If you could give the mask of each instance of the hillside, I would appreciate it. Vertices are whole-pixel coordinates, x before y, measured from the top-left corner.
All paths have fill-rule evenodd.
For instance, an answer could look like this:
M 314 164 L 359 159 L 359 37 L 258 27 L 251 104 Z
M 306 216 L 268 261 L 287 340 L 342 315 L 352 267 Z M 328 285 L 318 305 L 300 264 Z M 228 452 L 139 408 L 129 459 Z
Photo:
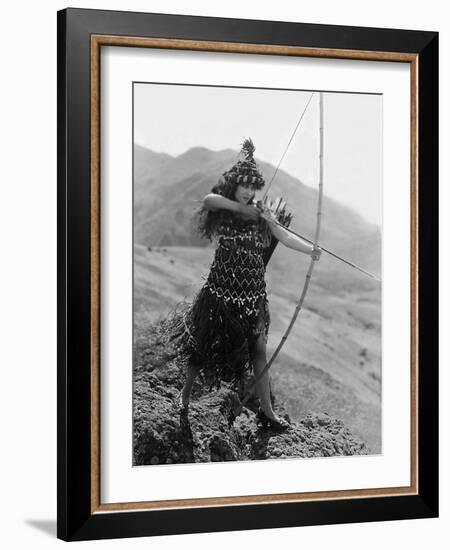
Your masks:
M 354 285 L 351 289 L 327 290 L 327 285 L 333 288 L 334 275 L 321 259 L 312 281 L 303 308 L 283 350 L 283 357 L 277 360 L 271 370 L 275 393 L 283 399 L 293 419 L 300 419 L 308 411 L 327 412 L 343 421 L 357 436 L 365 441 L 370 451 L 376 453 L 381 451 L 381 405 L 380 290 L 372 281 L 372 287 L 365 290 Z M 180 301 L 192 299 L 207 273 L 213 252 L 213 248 L 189 247 L 159 247 L 149 250 L 140 245 L 135 245 L 134 282 L 135 329 L 142 325 L 157 322 Z M 267 274 L 271 321 L 268 349 L 273 350 L 288 324 L 305 277 L 306 265 L 300 264 L 301 254 L 296 256 L 299 265 L 293 273 L 278 272 L 270 262 Z
M 381 453 L 381 284 L 324 253 L 316 266 L 303 308 L 280 356 L 271 369 L 274 391 L 284 402 L 294 421 L 301 421 L 305 414 L 326 412 L 344 423 L 355 435 L 366 443 L 368 452 Z M 177 157 L 157 153 L 135 146 L 134 273 L 134 296 L 135 334 L 142 328 L 142 322 L 156 323 L 181 300 L 192 300 L 207 276 L 214 250 L 210 242 L 196 235 L 194 213 L 201 199 L 217 181 L 218 177 L 236 161 L 239 152 L 230 150 L 215 152 L 198 146 Z M 378 275 L 381 271 L 381 237 L 380 230 L 343 205 L 324 197 L 321 239 L 321 244 Z M 307 256 L 278 245 L 267 269 L 266 278 L 271 318 L 268 351 L 274 350 L 290 320 L 304 283 L 309 261 Z M 291 228 L 310 237 L 315 227 L 317 192 L 281 170 L 272 186 L 276 194 L 285 197 L 294 216 Z M 262 173 L 269 179 L 275 170 L 273 166 L 256 159 Z
M 238 151 L 226 150 L 216 152 L 200 147 L 195 147 L 176 157 L 152 152 L 136 145 L 134 151 L 134 228 L 135 242 L 147 246 L 207 246 L 207 241 L 196 234 L 196 212 L 203 197 L 217 183 L 218 177 L 238 159 Z M 357 213 L 327 197 L 325 192 L 323 206 L 321 244 L 365 267 L 379 274 L 381 270 L 381 235 L 379 229 L 363 220 Z M 288 201 L 288 209 L 294 214 L 292 228 L 309 238 L 313 236 L 316 221 L 317 191 L 279 169 L 270 193 L 271 197 L 282 196 Z M 274 172 L 275 167 L 263 161 L 255 159 L 267 182 Z

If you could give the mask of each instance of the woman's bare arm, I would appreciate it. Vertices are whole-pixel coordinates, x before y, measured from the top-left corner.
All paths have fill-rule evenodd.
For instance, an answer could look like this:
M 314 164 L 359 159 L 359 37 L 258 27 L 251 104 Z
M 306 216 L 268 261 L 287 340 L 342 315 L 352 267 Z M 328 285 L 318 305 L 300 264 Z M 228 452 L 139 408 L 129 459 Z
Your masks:
M 255 206 L 242 204 L 236 201 L 229 199 L 218 194 L 213 193 L 209 193 L 204 197 L 203 201 L 203 205 L 206 209 L 211 210 L 226 209 L 240 214 L 246 217 L 253 219 L 257 219 L 259 216 L 259 210 Z
M 307 242 L 288 231 L 277 223 L 275 218 L 270 212 L 266 211 L 262 216 L 267 222 L 273 236 L 285 246 L 292 249 L 315 257 L 313 259 L 319 259 L 320 255 L 320 249 L 316 249 L 313 245 Z
M 311 254 L 314 248 L 312 245 L 292 234 L 282 227 L 272 222 L 269 222 L 269 226 L 273 235 L 285 246 L 292 249 L 302 252 L 306 254 Z
M 209 193 L 204 197 L 203 201 L 203 205 L 206 209 L 211 210 L 225 209 L 237 212 L 240 204 L 235 201 L 231 200 L 218 194 L 213 193 Z

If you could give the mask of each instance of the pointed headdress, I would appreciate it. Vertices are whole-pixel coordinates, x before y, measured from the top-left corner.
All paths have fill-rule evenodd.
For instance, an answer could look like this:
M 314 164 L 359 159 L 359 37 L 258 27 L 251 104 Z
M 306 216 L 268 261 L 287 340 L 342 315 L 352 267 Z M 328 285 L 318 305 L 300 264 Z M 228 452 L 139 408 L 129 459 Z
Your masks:
M 254 155 L 255 147 L 250 137 L 244 140 L 239 156 L 239 160 L 235 163 L 231 169 L 223 173 L 222 176 L 227 183 L 233 183 L 236 185 L 250 186 L 256 189 L 260 189 L 264 186 L 265 181 L 257 166 L 253 156 Z

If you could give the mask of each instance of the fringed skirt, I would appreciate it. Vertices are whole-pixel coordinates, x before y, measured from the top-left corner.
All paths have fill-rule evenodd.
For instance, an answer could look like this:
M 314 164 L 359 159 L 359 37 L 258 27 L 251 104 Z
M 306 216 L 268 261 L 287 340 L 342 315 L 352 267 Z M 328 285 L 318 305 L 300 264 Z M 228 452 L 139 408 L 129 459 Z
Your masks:
M 218 389 L 222 380 L 228 382 L 237 387 L 244 375 L 251 370 L 257 340 L 261 333 L 267 342 L 270 319 L 267 297 L 264 291 L 254 314 L 245 315 L 243 306 L 236 304 L 231 305 L 218 297 L 205 285 L 199 292 L 192 303 L 182 302 L 166 319 L 164 329 L 170 340 L 175 343 L 178 358 L 186 364 L 192 363 L 199 368 L 200 378 L 212 389 L 215 385 Z

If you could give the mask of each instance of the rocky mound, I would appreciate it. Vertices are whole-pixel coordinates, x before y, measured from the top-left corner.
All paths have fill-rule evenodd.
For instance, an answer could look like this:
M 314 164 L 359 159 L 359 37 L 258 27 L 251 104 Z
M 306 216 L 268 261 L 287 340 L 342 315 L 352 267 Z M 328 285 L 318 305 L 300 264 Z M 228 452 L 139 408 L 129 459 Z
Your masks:
M 367 454 L 368 450 L 364 442 L 354 437 L 341 421 L 326 414 L 309 413 L 298 422 L 292 422 L 289 430 L 281 432 L 258 427 L 255 419 L 256 401 L 250 401 L 239 416 L 231 423 L 232 413 L 242 396 L 231 390 L 225 382 L 220 390 L 209 391 L 196 382 L 188 415 L 180 415 L 176 407 L 176 399 L 183 384 L 183 372 L 176 361 L 174 351 L 164 341 L 157 326 L 143 324 L 135 329 L 135 358 L 133 412 L 134 454 L 133 465 L 161 464 L 304 457 L 316 457 Z M 278 414 L 290 420 L 282 405 L 274 402 Z

